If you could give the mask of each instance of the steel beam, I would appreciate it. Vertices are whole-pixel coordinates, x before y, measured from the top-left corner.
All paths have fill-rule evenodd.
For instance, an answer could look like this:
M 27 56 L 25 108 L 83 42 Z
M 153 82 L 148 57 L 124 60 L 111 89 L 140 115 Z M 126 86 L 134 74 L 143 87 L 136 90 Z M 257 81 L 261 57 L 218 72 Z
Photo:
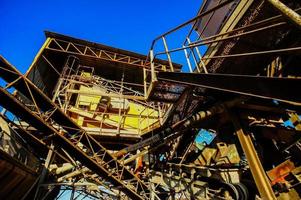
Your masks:
M 82 58 L 93 58 L 98 59 L 105 62 L 118 63 L 125 65 L 127 65 L 142 68 L 150 68 L 150 63 L 144 57 L 142 58 L 137 56 L 137 57 L 124 54 L 119 53 L 121 52 L 116 52 L 103 49 L 94 48 L 90 46 L 84 45 L 78 43 L 54 38 L 50 38 L 50 40 L 49 41 L 45 47 L 45 51 L 48 51 L 62 53 L 66 53 L 69 55 L 75 55 Z M 162 60 L 158 60 L 156 59 L 154 63 L 155 67 L 159 69 L 163 68 L 163 64 L 162 64 L 158 62 L 162 62 Z M 176 65 L 176 69 L 180 67 L 174 63 L 172 64 Z M 82 50 L 79 49 L 84 49 Z
M 301 84 L 301 78 L 289 78 L 253 76 L 240 75 L 222 74 L 204 74 L 186 73 L 164 72 L 158 72 L 157 77 L 158 81 L 167 81 L 185 85 L 191 85 L 211 89 L 250 96 L 267 99 L 275 100 L 297 104 L 301 104 L 301 95 L 296 95 L 295 91 L 291 89 L 296 87 Z
M 250 135 L 246 134 L 243 130 L 238 120 L 234 114 L 230 113 L 236 133 L 238 137 L 240 143 L 245 154 L 252 174 L 261 197 L 265 200 L 276 200 L 276 198 L 271 186 L 271 185 L 265 172 L 262 166 L 251 139 Z

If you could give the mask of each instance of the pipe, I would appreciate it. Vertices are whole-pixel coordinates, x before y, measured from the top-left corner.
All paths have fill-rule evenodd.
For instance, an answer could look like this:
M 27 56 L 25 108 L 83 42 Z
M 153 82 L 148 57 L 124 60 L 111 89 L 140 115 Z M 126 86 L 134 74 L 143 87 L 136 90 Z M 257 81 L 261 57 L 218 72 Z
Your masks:
M 70 173 L 58 178 L 57 181 L 58 182 L 63 182 L 63 181 L 71 178 L 80 174 L 85 173 L 89 171 L 91 171 L 86 167 L 83 168 L 78 170 L 76 170 Z
M 296 12 L 290 8 L 288 7 L 280 1 L 278 0 L 266 0 L 271 4 L 284 16 L 294 24 L 300 29 L 301 27 L 301 16 Z

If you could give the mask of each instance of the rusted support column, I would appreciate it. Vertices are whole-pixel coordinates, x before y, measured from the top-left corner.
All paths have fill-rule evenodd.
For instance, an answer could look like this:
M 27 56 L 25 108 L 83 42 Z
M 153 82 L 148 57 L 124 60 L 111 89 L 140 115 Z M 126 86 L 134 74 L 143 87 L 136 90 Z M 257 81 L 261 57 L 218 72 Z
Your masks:
M 237 135 L 248 162 L 251 172 L 255 181 L 255 183 L 262 199 L 265 200 L 276 200 L 276 198 L 273 191 L 269 181 L 263 168 L 255 149 L 251 139 L 250 135 L 244 133 L 244 132 L 238 120 L 234 114 L 230 113 L 235 129 Z
M 296 25 L 297 25 L 297 27 L 301 29 L 301 16 L 293 10 L 292 9 L 288 7 L 280 1 L 278 0 L 266 0 L 271 4 L 275 7 L 275 8 L 281 12 L 281 14 L 287 18 Z
M 151 79 L 152 79 L 151 81 L 153 82 L 157 80 L 155 70 L 155 63 L 154 58 L 155 60 L 154 55 L 153 49 L 151 49 L 149 53 L 150 55 L 150 59 L 151 73 Z
M 174 70 L 172 61 L 171 56 L 169 52 L 166 40 L 164 36 L 162 36 L 162 38 L 165 50 L 167 56 L 171 71 L 173 72 Z

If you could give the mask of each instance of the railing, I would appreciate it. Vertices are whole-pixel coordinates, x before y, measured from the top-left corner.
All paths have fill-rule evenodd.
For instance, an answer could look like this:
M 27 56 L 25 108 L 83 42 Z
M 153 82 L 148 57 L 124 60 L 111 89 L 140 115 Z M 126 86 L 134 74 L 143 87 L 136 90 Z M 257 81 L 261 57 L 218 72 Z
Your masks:
M 206 40 L 206 38 L 202 38 L 196 29 L 196 24 L 204 17 L 214 14 L 214 12 L 219 10 L 230 4 L 237 2 L 237 0 L 228 0 L 224 1 L 220 1 L 220 3 L 212 8 L 202 11 L 195 17 L 172 29 L 162 34 L 153 40 L 149 52 L 146 63 L 150 62 L 150 69 L 146 68 L 144 76 L 145 88 L 145 96 L 148 98 L 154 86 L 154 83 L 157 81 L 156 74 L 159 71 L 167 71 L 172 72 L 176 71 L 191 72 L 200 72 L 208 73 L 205 64 L 202 59 L 206 49 L 207 44 L 203 44 L 200 42 Z M 157 59 L 164 59 L 168 60 L 169 65 L 164 69 L 158 69 L 155 64 Z M 183 65 L 182 69 L 175 69 L 174 66 L 175 62 Z M 205 46 L 200 49 L 199 46 Z M 171 39 L 170 43 L 167 39 Z M 203 27 L 204 30 L 207 27 Z M 209 24 L 207 22 L 206 26 Z M 195 38 L 195 34 L 197 35 Z
M 171 54 L 179 51 L 184 50 L 184 54 L 190 73 L 196 70 L 199 72 L 203 71 L 206 72 L 206 67 L 202 64 L 202 69 L 200 69 L 199 63 L 202 58 L 201 51 L 197 48 L 202 44 L 194 45 L 201 40 L 201 33 L 196 30 L 196 23 L 201 20 L 205 17 L 209 15 L 213 15 L 215 11 L 218 11 L 228 5 L 237 2 L 237 0 L 228 0 L 226 1 L 220 1 L 220 3 L 211 9 L 205 10 L 197 15 L 197 16 L 170 30 L 154 39 L 151 45 L 150 50 L 149 56 L 151 64 L 151 69 L 154 81 L 155 78 L 154 60 L 164 54 L 169 63 L 170 71 L 174 71 L 172 61 L 172 56 Z M 177 34 L 178 31 L 181 39 L 184 34 L 184 39 L 183 43 L 176 45 L 181 45 L 181 47 L 171 48 L 168 47 L 167 37 L 172 37 L 172 34 Z M 156 47 L 156 44 L 160 43 L 161 41 L 163 50 L 159 51 Z M 190 60 L 190 53 L 194 60 L 195 66 L 194 68 Z M 193 40 L 189 37 L 193 37 L 193 33 L 198 35 L 194 41 L 190 41 Z M 202 30 L 205 30 L 208 23 L 206 23 Z M 180 38 L 176 36 L 178 40 Z M 186 70 L 185 68 L 181 70 Z M 208 21 L 209 23 L 210 17 Z M 190 50 L 190 52 L 187 51 Z
M 250 36 L 256 37 L 261 34 L 269 34 L 273 31 L 279 29 L 287 29 L 288 24 L 287 20 L 281 15 L 276 13 L 274 16 L 269 15 L 264 19 L 257 20 L 257 16 L 265 5 L 265 2 L 237 0 L 220 0 L 214 7 L 206 6 L 207 4 L 214 2 L 206 0 L 203 4 L 204 5 L 197 16 L 168 31 L 154 39 L 151 45 L 149 53 L 149 58 L 151 65 L 151 82 L 157 82 L 156 73 L 157 71 L 154 66 L 155 60 L 159 58 L 168 60 L 169 66 L 167 66 L 168 71 L 174 71 L 173 66 L 175 62 L 183 65 L 182 72 L 201 73 L 212 73 L 216 72 L 215 66 L 208 65 L 210 61 L 217 61 L 239 57 L 256 56 L 273 55 L 276 60 L 277 55 L 289 52 L 301 51 L 301 47 L 297 46 L 279 49 L 275 46 L 266 46 L 266 48 L 250 49 L 242 49 L 240 53 L 235 53 L 229 52 L 223 53 L 217 51 L 219 47 L 227 42 L 233 43 L 241 39 Z M 248 18 L 242 18 L 251 6 L 253 10 Z M 149 83 L 148 93 L 152 89 L 153 84 Z M 300 14 L 301 8 L 297 8 L 293 10 Z M 220 15 L 222 19 L 216 19 L 216 15 Z M 218 26 L 212 23 L 218 21 Z M 241 24 L 239 21 L 243 19 Z

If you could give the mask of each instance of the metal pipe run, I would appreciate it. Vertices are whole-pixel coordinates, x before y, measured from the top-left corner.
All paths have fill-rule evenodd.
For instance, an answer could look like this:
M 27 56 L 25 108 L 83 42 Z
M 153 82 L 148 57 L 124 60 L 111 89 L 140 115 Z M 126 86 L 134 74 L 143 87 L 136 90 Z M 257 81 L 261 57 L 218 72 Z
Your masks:
M 239 98 L 231 101 L 220 104 L 218 104 L 204 111 L 204 110 L 200 111 L 195 114 L 188 117 L 182 120 L 163 130 L 159 133 L 155 135 L 140 142 L 125 148 L 119 151 L 115 154 L 116 157 L 120 157 L 130 152 L 132 152 L 144 147 L 149 146 L 149 145 L 164 141 L 164 138 L 172 134 L 173 133 L 179 132 L 183 133 L 194 125 L 217 114 L 224 112 L 226 106 L 227 107 L 232 107 L 242 101 L 243 100 Z

